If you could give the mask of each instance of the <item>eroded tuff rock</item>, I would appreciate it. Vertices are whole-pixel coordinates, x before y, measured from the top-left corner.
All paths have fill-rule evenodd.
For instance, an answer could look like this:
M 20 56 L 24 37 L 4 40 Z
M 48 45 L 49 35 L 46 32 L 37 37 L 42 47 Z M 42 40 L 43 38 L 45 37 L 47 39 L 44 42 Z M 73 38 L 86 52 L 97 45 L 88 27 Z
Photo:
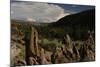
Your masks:
M 24 49 L 24 47 L 22 45 L 26 42 L 22 39 L 24 38 L 24 34 L 20 29 L 19 31 L 18 26 L 20 26 L 20 24 L 14 23 L 12 23 L 11 26 L 11 31 L 12 29 L 11 34 L 11 63 L 12 65 L 10 66 L 15 65 L 26 65 L 26 63 L 22 57 L 24 56 L 19 56 L 23 54 L 25 53 L 21 51 L 25 50 Z M 20 48 L 23 47 L 23 49 Z M 19 59 L 19 57 L 20 57 L 20 58 Z
M 93 33 L 89 32 L 88 34 L 89 34 L 88 38 L 81 47 L 80 50 L 80 57 L 81 55 L 80 61 L 94 61 L 95 59 L 95 44 L 94 40 L 95 42 L 93 35 L 92 37 Z
M 11 64 L 16 66 L 29 65 L 33 65 L 48 64 L 55 64 L 62 63 L 77 62 L 90 61 L 94 61 L 95 59 L 95 46 L 94 33 L 89 31 L 88 34 L 87 40 L 82 42 L 81 46 L 78 42 L 72 40 L 68 34 L 66 34 L 63 40 L 63 45 L 59 46 L 56 47 L 54 51 L 55 52 L 48 51 L 42 47 L 38 44 L 38 35 L 39 35 L 37 31 L 34 26 L 32 26 L 30 25 L 28 29 L 30 30 L 30 32 L 26 32 L 21 29 L 21 24 L 14 24 L 12 25 L 11 40 L 11 59 L 12 63 Z M 79 44 L 79 47 L 76 46 Z M 26 47 L 23 47 L 24 46 Z M 22 49 L 23 48 L 25 49 Z
M 62 63 L 67 62 L 65 63 L 72 62 L 77 62 L 90 61 L 94 61 L 95 59 L 95 44 L 93 39 L 94 39 L 92 35 L 91 36 L 91 32 L 87 34 L 89 34 L 89 35 L 87 40 L 83 42 L 85 43 L 81 44 L 83 45 L 79 45 L 81 46 L 79 50 L 76 46 L 78 44 L 76 42 L 72 42 L 72 41 L 69 35 L 66 35 L 64 38 L 64 45 L 61 45 L 63 46 L 58 48 L 57 46 L 56 50 L 51 57 L 52 57 L 51 61 L 52 59 L 52 63 Z

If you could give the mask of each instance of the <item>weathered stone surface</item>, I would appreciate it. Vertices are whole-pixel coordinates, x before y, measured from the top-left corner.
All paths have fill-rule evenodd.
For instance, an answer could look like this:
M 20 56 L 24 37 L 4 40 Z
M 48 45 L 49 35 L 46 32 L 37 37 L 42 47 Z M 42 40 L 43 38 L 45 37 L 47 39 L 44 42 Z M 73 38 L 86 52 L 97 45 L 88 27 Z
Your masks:
M 31 60 L 28 58 L 32 57 L 39 56 L 39 52 L 38 49 L 39 51 L 38 46 L 37 40 L 38 38 L 38 34 L 36 30 L 33 28 L 35 27 L 31 27 L 31 32 L 29 33 L 30 37 L 29 35 L 30 39 L 25 41 L 29 42 L 27 43 L 26 44 L 26 60 L 29 65 L 31 63 L 29 61 Z
M 46 58 L 44 53 L 44 49 L 42 47 L 41 49 L 40 57 L 41 59 L 41 64 L 48 64 L 48 62 Z
M 30 65 L 38 65 L 39 64 L 36 60 L 35 58 L 31 57 L 29 57 L 29 61 Z
M 87 36 L 87 40 L 85 41 L 79 41 L 83 43 L 80 45 L 81 44 L 77 41 L 73 41 L 68 34 L 66 34 L 63 40 L 63 45 L 59 46 L 60 47 L 56 46 L 55 50 L 51 52 L 49 51 L 48 51 L 38 44 L 38 33 L 34 26 L 30 26 L 30 32 L 27 32 L 27 34 L 21 30 L 20 31 L 16 25 L 15 26 L 14 28 L 13 26 L 13 30 L 11 38 L 11 60 L 13 61 L 12 65 L 18 66 L 25 65 L 32 65 L 47 64 L 53 64 L 51 63 L 55 64 L 62 63 L 77 62 L 90 61 L 94 61 L 95 59 L 95 46 L 94 33 L 89 31 Z M 25 46 L 25 50 L 23 51 L 22 49 L 18 49 L 21 47 L 18 45 L 23 45 Z M 20 53 L 23 52 L 21 51 L 25 52 L 25 55 Z M 19 56 L 24 55 L 24 58 L 23 58 Z M 16 24 L 19 26 L 20 26 L 20 24 Z M 79 45 L 79 46 L 76 45 L 80 44 Z
M 90 31 L 89 34 L 88 38 L 83 45 L 80 50 L 80 53 L 81 59 L 79 60 L 84 61 L 94 61 L 95 59 L 95 44 L 93 39 L 94 39 Z

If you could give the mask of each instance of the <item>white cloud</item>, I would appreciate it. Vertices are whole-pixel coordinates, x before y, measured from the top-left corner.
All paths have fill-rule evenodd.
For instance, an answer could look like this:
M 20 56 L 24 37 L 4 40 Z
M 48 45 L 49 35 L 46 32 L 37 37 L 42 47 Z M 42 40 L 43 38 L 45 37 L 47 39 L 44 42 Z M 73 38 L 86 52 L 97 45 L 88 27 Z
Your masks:
M 26 18 L 26 21 L 34 21 L 35 23 L 36 20 L 32 18 Z
M 57 21 L 58 20 L 63 17 L 71 14 L 72 13 L 63 13 L 65 14 L 61 14 L 57 17 Z
M 63 15 L 65 15 L 64 11 L 65 10 L 57 5 L 49 4 L 45 3 L 41 3 L 29 2 L 14 2 L 12 3 L 11 4 L 11 19 L 26 20 L 30 21 L 45 22 L 52 22 L 56 21 Z M 68 14 L 69 16 L 69 13 Z

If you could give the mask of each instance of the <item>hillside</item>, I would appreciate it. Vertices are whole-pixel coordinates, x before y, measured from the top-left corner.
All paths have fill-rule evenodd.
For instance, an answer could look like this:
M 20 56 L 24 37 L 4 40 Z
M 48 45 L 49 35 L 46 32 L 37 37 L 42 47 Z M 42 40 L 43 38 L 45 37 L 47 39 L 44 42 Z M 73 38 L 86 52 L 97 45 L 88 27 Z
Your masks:
M 84 11 L 79 13 L 67 16 L 66 16 L 62 18 L 56 22 L 50 23 L 46 26 L 41 26 L 36 28 L 38 29 L 40 34 L 45 34 L 41 36 L 47 37 L 45 36 L 51 37 L 51 36 L 55 38 L 62 38 L 62 36 L 66 35 L 67 32 L 72 38 L 73 36 L 73 39 L 79 39 L 77 40 L 81 39 L 85 39 L 88 31 L 90 30 L 91 31 L 95 31 L 95 9 L 91 9 L 91 10 Z
M 73 27 L 73 28 L 77 26 L 86 27 L 89 29 L 94 29 L 95 25 L 94 21 L 95 23 L 95 9 L 91 9 L 91 10 L 84 11 L 79 13 L 67 16 L 66 16 L 62 18 L 56 22 L 51 24 L 54 26 L 58 26 L 56 27 L 60 26 L 61 27 L 65 26 L 69 26 Z

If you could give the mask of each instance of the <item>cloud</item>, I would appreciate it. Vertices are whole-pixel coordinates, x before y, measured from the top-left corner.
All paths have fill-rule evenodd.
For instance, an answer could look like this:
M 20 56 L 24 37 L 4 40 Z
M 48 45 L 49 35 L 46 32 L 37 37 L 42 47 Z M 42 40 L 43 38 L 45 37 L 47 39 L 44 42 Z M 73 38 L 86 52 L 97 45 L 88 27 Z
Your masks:
M 57 21 L 58 20 L 63 17 L 71 14 L 72 13 L 63 13 L 65 14 L 61 14 L 57 17 Z
M 64 9 L 57 5 L 45 3 L 41 3 L 31 2 L 15 2 L 11 3 L 11 19 L 26 20 L 30 21 L 45 22 L 53 22 L 58 20 L 61 15 L 65 15 L 64 10 Z M 68 12 L 66 15 L 69 14 Z

